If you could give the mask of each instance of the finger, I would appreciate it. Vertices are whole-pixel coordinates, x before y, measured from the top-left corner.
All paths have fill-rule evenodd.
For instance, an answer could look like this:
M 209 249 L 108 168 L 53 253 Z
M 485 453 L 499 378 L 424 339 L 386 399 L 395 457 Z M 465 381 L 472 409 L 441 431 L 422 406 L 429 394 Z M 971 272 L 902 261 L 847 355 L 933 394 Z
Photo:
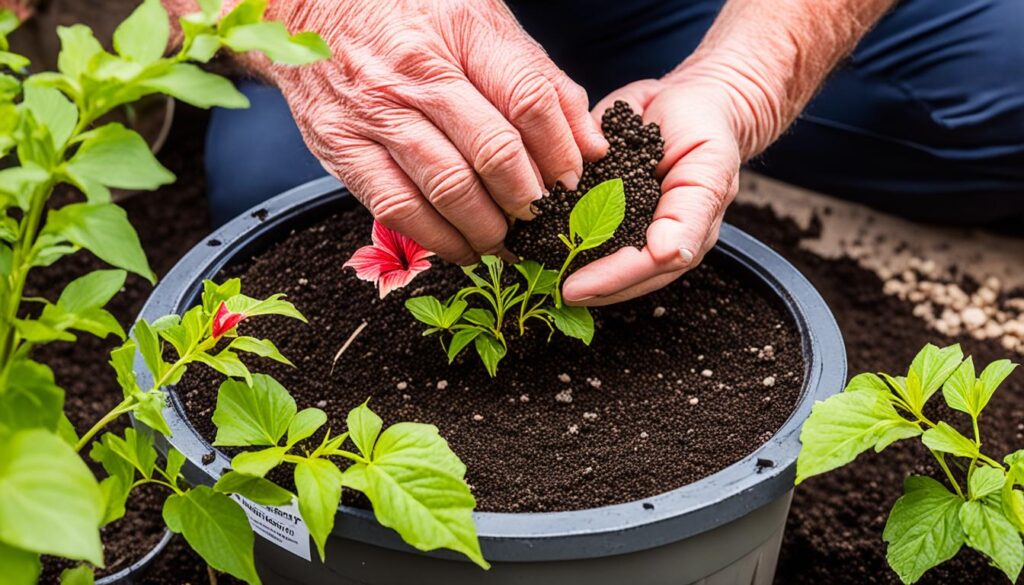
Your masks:
M 560 105 L 584 160 L 593 161 L 600 159 L 608 152 L 609 144 L 601 130 L 600 122 L 596 120 L 590 115 L 589 106 L 589 99 L 584 88 L 570 79 L 566 74 L 551 63 L 551 67 L 547 74 L 549 80 L 553 85 L 558 95 Z
M 458 230 L 473 249 L 480 254 L 496 254 L 501 252 L 508 225 L 505 215 L 481 184 L 476 173 L 442 132 L 418 113 L 410 111 L 395 125 L 401 129 L 388 139 L 386 146 L 392 157 L 440 215 Z
M 545 75 L 535 70 L 519 74 L 501 98 L 499 107 L 521 134 L 525 145 L 540 171 L 546 185 L 553 185 L 557 181 L 570 189 L 576 189 L 582 174 L 583 159 L 572 130 L 563 112 L 558 94 Z
M 538 182 L 530 157 L 519 133 L 491 103 L 459 73 L 431 85 L 431 90 L 408 96 L 407 100 L 411 106 L 417 109 L 444 134 L 476 172 L 492 198 L 507 213 L 521 219 L 533 219 L 528 206 L 541 197 L 544 191 L 542 183 Z
M 477 261 L 478 255 L 460 233 L 439 214 L 421 194 L 420 190 L 393 159 L 385 147 L 369 141 L 362 141 L 336 150 L 333 157 L 339 163 L 330 165 L 325 164 L 325 168 L 343 182 L 380 223 L 413 239 L 424 247 L 450 262 L 466 265 Z

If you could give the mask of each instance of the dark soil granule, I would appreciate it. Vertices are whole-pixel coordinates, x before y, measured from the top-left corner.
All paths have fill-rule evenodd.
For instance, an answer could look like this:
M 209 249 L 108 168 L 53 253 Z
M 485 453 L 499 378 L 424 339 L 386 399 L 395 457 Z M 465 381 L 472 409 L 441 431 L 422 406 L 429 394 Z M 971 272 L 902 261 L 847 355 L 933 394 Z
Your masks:
M 899 442 L 880 453 L 866 452 L 848 467 L 811 479 L 796 489 L 775 583 L 782 585 L 898 585 L 899 579 L 887 564 L 882 533 L 891 505 L 902 495 L 903 478 L 911 474 L 930 474 L 944 482 L 930 454 L 915 440 Z M 799 247 L 800 239 L 816 237 L 819 225 L 813 224 L 809 233 L 790 221 L 776 218 L 770 210 L 734 204 L 726 218 L 781 252 L 810 278 L 832 308 L 845 338 L 850 376 L 865 371 L 904 373 L 918 350 L 928 342 L 945 345 L 958 342 L 979 366 L 1009 356 L 997 340 L 978 340 L 965 336 L 951 339 L 929 329 L 925 322 L 912 314 L 913 305 L 882 292 L 883 284 L 875 273 L 860 267 L 851 259 L 827 260 Z M 1021 423 L 1024 418 L 1024 374 L 1017 372 L 997 392 L 981 418 L 985 452 L 998 458 L 1024 445 Z M 965 548 L 953 559 L 928 572 L 918 583 L 928 585 L 992 585 L 1009 583 L 1006 577 L 977 553 Z M 945 409 L 940 392 L 930 400 L 931 416 L 958 426 L 971 425 L 964 415 Z
M 259 297 L 283 291 L 310 320 L 308 325 L 290 319 L 264 318 L 242 323 L 243 334 L 271 338 L 298 367 L 290 368 L 266 361 L 252 362 L 254 370 L 270 373 L 292 392 L 301 408 L 321 404 L 337 428 L 349 410 L 367 399 L 388 424 L 406 420 L 435 424 L 464 462 L 481 511 L 532 512 L 580 509 L 637 500 L 669 491 L 704 477 L 740 459 L 768 439 L 788 417 L 802 386 L 803 366 L 799 339 L 786 313 L 714 259 L 666 290 L 639 300 L 594 312 L 597 331 L 591 346 L 557 335 L 548 346 L 546 329 L 510 338 L 510 354 L 500 365 L 498 378 L 490 380 L 475 354 L 468 350 L 450 367 L 436 337 L 422 337 L 422 328 L 402 306 L 406 297 L 420 294 L 449 295 L 467 280 L 457 267 L 437 265 L 406 288 L 379 301 L 375 288 L 341 267 L 357 248 L 369 243 L 370 216 L 359 208 L 292 235 L 236 272 L 242 276 L 244 292 Z M 211 422 L 220 376 L 203 367 L 192 367 L 178 388 L 193 421 L 208 440 L 215 434 Z M 334 354 L 362 322 L 369 324 L 332 368 Z M 773 345 L 774 357 L 758 356 L 766 345 Z M 778 380 L 771 388 L 762 381 L 769 375 Z
M 568 235 L 569 214 L 576 203 L 588 190 L 609 179 L 623 178 L 626 200 L 626 209 L 623 221 L 612 239 L 597 248 L 581 253 L 573 263 L 573 270 L 625 246 L 641 248 L 646 244 L 646 231 L 651 221 L 660 196 L 660 182 L 655 175 L 655 170 L 663 155 L 663 143 L 657 123 L 644 124 L 641 116 L 633 112 L 628 104 L 619 100 L 602 115 L 602 127 L 610 146 L 608 153 L 599 161 L 585 163 L 577 190 L 571 191 L 557 183 L 549 195 L 535 204 L 540 215 L 531 222 L 515 222 L 506 240 L 507 248 L 521 257 L 538 261 L 550 268 L 559 268 L 567 256 L 567 249 L 558 237 L 559 233 Z

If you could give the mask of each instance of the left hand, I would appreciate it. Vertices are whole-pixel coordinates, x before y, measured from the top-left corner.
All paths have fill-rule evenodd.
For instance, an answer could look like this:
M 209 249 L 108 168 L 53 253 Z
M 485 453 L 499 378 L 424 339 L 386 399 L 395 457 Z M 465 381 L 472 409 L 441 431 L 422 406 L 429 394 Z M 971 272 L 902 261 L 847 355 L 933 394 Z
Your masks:
M 661 80 L 650 79 L 634 82 L 610 94 L 597 104 L 592 113 L 597 118 L 617 100 L 625 101 L 648 122 L 658 123 L 665 142 L 665 154 L 656 171 L 662 183 L 662 196 L 646 234 L 647 244 L 643 249 L 624 248 L 579 269 L 564 283 L 563 296 L 569 304 L 595 306 L 616 303 L 643 295 L 665 286 L 700 263 L 706 253 L 716 243 L 725 210 L 737 193 L 740 166 L 744 156 L 743 139 L 756 133 L 762 121 L 757 120 L 756 111 L 729 80 L 729 72 L 720 68 L 706 70 L 685 67 Z

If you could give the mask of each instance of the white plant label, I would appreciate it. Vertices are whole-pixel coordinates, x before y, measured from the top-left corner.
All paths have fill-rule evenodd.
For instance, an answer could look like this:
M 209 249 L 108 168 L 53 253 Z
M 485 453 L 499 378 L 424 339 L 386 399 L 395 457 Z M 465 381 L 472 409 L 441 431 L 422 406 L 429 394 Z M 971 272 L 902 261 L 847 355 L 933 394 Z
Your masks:
M 311 561 L 309 531 L 300 514 L 295 501 L 285 506 L 269 506 L 258 504 L 236 494 L 232 494 L 233 498 L 241 504 L 255 533 L 281 548 L 308 561 Z

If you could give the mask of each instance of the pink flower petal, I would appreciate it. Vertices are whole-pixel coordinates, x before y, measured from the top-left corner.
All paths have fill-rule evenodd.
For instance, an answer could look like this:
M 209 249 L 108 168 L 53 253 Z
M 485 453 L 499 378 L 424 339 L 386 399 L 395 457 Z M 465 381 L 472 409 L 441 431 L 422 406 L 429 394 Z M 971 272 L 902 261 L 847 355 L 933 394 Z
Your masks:
M 342 267 L 353 268 L 360 279 L 375 282 L 379 279 L 382 273 L 397 270 L 403 270 L 405 267 L 399 258 L 388 251 L 375 246 L 366 246 L 357 250 L 349 260 Z
M 236 327 L 246 316 L 242 313 L 230 312 L 223 301 L 219 307 L 217 312 L 214 317 L 211 327 L 211 333 L 214 338 L 218 338 Z

